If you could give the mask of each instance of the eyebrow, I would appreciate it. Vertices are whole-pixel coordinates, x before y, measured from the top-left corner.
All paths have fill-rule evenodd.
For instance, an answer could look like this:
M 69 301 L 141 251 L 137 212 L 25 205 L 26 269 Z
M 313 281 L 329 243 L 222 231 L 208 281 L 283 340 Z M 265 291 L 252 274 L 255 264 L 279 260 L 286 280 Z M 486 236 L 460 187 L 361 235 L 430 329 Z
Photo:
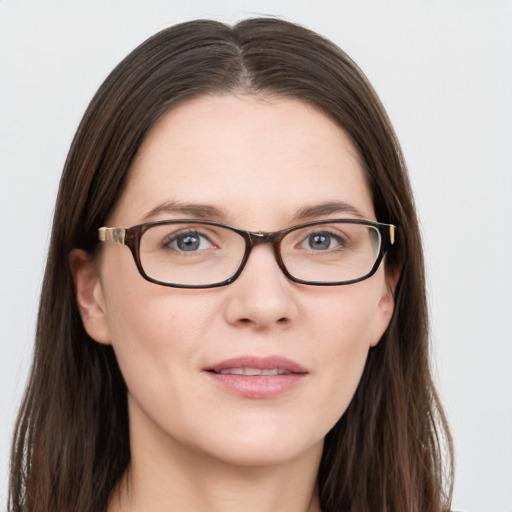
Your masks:
M 168 200 L 159 204 L 144 214 L 143 221 L 146 221 L 158 215 L 165 214 L 180 214 L 199 219 L 208 220 L 219 220 L 224 218 L 223 212 L 218 208 L 212 205 L 207 204 L 187 203 L 172 200 Z
M 354 206 L 342 201 L 328 201 L 320 204 L 302 207 L 296 210 L 295 217 L 299 220 L 307 220 L 321 216 L 337 214 L 349 214 L 360 219 L 366 219 L 367 217 L 359 209 Z
M 222 210 L 215 206 L 209 204 L 191 203 L 187 203 L 174 200 L 167 200 L 159 204 L 143 215 L 142 220 L 145 222 L 161 214 L 179 214 L 198 219 L 220 221 L 225 219 L 226 215 Z M 354 206 L 342 201 L 329 201 L 322 203 L 298 208 L 295 212 L 293 218 L 299 221 L 305 221 L 322 216 L 337 214 L 349 214 L 360 219 L 368 218 L 358 209 Z

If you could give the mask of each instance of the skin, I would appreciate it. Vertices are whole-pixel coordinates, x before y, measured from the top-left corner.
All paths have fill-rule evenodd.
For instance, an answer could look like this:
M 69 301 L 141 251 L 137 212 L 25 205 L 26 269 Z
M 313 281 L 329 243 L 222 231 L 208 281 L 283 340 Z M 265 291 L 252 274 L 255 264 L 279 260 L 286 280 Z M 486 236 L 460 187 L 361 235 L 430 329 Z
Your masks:
M 78 249 L 70 255 L 78 302 L 86 331 L 99 343 L 112 344 L 128 387 L 132 463 L 112 500 L 110 511 L 120 510 L 161 512 L 175 510 L 244 511 L 320 511 L 315 483 L 324 437 L 348 407 L 361 376 L 369 349 L 378 343 L 391 318 L 393 306 L 392 286 L 382 267 L 368 280 L 347 286 L 319 287 L 291 283 L 278 268 L 270 246 L 256 246 L 240 278 L 226 287 L 201 290 L 181 290 L 155 285 L 140 277 L 129 249 L 118 244 L 105 243 L 96 262 Z M 252 231 L 274 231 L 298 224 L 297 209 L 331 201 L 344 201 L 358 210 L 365 219 L 376 220 L 372 200 L 356 150 L 342 129 L 318 110 L 298 100 L 257 96 L 204 96 L 175 108 L 164 115 L 146 138 L 132 166 L 127 186 L 105 225 L 127 227 L 151 220 L 192 217 L 185 213 L 160 212 L 146 219 L 145 215 L 165 200 L 216 206 L 222 217 L 211 219 Z M 209 365 L 243 355 L 259 356 L 280 355 L 300 363 L 308 372 L 297 387 L 270 399 L 246 398 L 216 385 L 203 370 Z M 332 212 L 311 218 L 356 218 L 353 213 Z

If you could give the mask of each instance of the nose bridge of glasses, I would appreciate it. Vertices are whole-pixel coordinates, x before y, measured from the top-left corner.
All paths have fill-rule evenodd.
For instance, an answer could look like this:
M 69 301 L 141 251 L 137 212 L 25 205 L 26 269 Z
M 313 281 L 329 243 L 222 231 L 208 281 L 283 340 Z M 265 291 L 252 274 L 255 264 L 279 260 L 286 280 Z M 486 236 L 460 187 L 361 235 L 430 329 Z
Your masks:
M 273 245 L 276 238 L 276 233 L 268 232 L 263 232 L 249 232 L 249 236 L 250 242 L 253 247 L 257 245 L 266 244 Z
M 247 232 L 249 241 L 248 252 L 247 258 L 249 255 L 256 246 L 261 245 L 270 245 L 274 253 L 274 256 L 279 266 L 281 266 L 281 257 L 279 253 L 279 243 L 282 237 L 282 232 L 264 232 L 261 231 L 257 232 Z
M 287 275 L 282 263 L 279 248 L 279 243 L 282 238 L 283 234 L 282 232 L 265 232 L 261 231 L 257 232 L 245 231 L 243 236 L 246 241 L 246 251 L 243 259 L 237 273 L 237 277 L 238 277 L 250 259 L 250 257 L 254 248 L 259 245 L 271 245 L 268 249 L 272 252 L 278 267 Z

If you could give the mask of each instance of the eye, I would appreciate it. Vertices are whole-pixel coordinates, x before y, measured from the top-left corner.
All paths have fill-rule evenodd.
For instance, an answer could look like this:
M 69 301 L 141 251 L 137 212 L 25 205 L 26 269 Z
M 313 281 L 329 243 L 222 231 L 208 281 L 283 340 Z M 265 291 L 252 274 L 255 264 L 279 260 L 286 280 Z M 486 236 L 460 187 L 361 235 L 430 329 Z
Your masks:
M 168 238 L 164 245 L 178 252 L 193 252 L 208 249 L 214 247 L 208 237 L 196 231 L 189 230 L 187 231 L 174 234 Z
M 322 251 L 339 248 L 346 245 L 346 241 L 341 237 L 331 232 L 325 231 L 320 232 L 309 233 L 300 245 L 301 248 L 310 249 L 317 251 Z

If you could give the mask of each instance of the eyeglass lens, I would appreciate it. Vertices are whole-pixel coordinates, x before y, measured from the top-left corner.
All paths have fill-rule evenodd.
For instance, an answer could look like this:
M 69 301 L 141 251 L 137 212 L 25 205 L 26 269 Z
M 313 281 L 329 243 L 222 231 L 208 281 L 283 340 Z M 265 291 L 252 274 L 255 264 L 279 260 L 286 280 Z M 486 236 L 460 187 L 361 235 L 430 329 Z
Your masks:
M 145 273 L 151 278 L 165 283 L 185 285 L 206 285 L 226 281 L 236 273 L 242 263 L 246 249 L 246 242 L 243 236 L 228 228 L 211 224 L 170 224 L 151 225 L 144 233 L 140 242 L 140 261 Z M 280 245 L 281 258 L 289 274 L 300 280 L 316 282 L 339 282 L 348 281 L 362 277 L 371 271 L 379 254 L 381 242 L 379 230 L 370 225 L 334 222 L 306 226 L 288 232 L 283 238 Z

